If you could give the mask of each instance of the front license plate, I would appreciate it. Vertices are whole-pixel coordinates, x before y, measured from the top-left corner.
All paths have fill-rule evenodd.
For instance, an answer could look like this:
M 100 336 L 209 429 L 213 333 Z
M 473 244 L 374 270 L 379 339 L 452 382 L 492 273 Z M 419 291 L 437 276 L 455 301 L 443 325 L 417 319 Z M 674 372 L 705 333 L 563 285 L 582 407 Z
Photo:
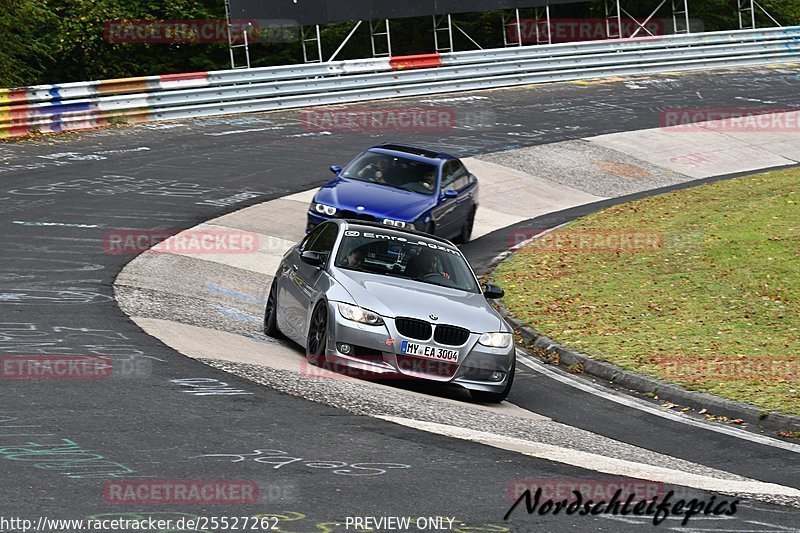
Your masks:
M 405 355 L 410 355 L 427 358 L 455 362 L 457 362 L 458 358 L 458 350 L 446 349 L 428 345 L 406 341 L 402 341 L 401 346 L 401 353 Z

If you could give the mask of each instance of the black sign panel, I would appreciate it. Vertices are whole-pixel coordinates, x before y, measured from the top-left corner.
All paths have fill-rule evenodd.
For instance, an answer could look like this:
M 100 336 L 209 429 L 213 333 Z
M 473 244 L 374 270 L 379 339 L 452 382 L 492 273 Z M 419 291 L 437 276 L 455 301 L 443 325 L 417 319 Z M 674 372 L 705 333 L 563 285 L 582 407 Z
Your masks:
M 292 21 L 300 25 L 311 25 L 358 20 L 381 19 L 396 19 L 400 18 L 498 10 L 573 3 L 584 3 L 590 0 L 231 0 L 231 16 L 235 19 L 277 20 Z

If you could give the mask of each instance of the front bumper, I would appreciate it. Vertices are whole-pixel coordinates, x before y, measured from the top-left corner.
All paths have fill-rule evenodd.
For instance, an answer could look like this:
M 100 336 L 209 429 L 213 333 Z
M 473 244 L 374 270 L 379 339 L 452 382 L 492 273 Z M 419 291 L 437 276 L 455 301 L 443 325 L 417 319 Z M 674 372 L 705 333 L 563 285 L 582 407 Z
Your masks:
M 371 214 L 363 214 L 353 213 L 345 211 L 345 216 L 330 216 L 319 213 L 315 211 L 307 210 L 307 222 L 306 233 L 309 233 L 318 225 L 328 220 L 340 218 L 348 218 L 380 223 L 387 217 L 381 217 Z M 415 229 L 417 225 L 412 225 L 410 229 Z M 391 224 L 386 227 L 392 228 Z
M 329 302 L 329 324 L 326 357 L 329 362 L 345 367 L 355 376 L 419 379 L 448 383 L 470 390 L 499 393 L 505 389 L 515 357 L 515 349 L 513 341 L 508 348 L 489 348 L 478 343 L 479 334 L 471 333 L 465 344 L 457 347 L 439 344 L 432 340 L 421 343 L 459 351 L 456 363 L 400 354 L 401 346 L 403 340 L 418 343 L 422 341 L 402 336 L 398 333 L 393 319 L 383 317 L 385 324 L 381 326 L 371 326 L 346 319 L 340 315 L 336 302 Z M 352 350 L 347 355 L 339 350 L 342 343 L 350 345 Z

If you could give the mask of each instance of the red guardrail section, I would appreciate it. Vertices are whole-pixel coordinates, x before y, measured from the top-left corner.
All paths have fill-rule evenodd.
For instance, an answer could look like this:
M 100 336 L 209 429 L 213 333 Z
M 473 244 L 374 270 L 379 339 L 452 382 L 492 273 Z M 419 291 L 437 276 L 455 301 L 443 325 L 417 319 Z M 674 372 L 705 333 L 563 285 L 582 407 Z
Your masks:
M 442 65 L 440 53 L 435 53 L 433 54 L 426 54 L 402 56 L 398 56 L 390 58 L 390 65 L 393 70 L 399 70 L 425 68 L 437 67 Z

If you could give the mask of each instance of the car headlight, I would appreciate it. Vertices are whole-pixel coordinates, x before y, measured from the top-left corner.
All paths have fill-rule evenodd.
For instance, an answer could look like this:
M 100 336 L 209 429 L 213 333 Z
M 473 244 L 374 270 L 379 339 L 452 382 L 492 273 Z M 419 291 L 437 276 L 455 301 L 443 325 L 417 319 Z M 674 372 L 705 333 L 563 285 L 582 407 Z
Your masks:
M 346 319 L 370 325 L 377 326 L 385 324 L 379 314 L 362 308 L 358 306 L 340 302 L 338 305 L 339 312 Z
M 480 344 L 488 347 L 499 348 L 504 348 L 509 346 L 512 341 L 512 333 L 495 332 L 493 333 L 483 333 L 480 337 L 478 341 Z
M 410 222 L 404 222 L 386 218 L 387 219 L 383 219 L 382 223 L 386 225 L 390 225 L 398 228 L 409 229 L 415 229 L 414 224 Z
M 329 216 L 333 216 L 336 214 L 337 210 L 335 207 L 319 203 L 313 203 L 313 210 L 321 214 L 324 214 Z

